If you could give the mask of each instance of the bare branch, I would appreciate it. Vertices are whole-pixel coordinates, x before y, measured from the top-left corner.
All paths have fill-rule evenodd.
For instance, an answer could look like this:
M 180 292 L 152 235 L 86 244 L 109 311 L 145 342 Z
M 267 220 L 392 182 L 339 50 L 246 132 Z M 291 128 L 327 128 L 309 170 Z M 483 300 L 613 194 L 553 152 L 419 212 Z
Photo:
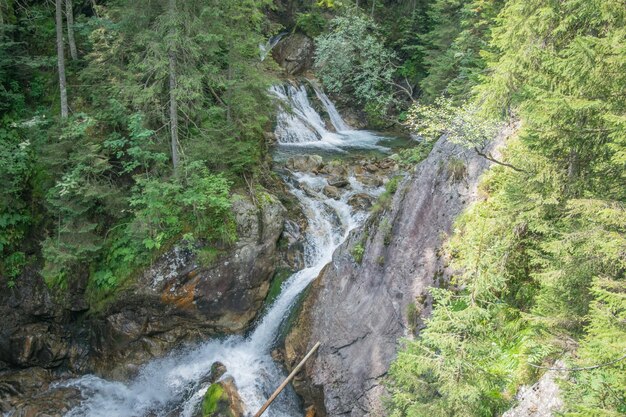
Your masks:
M 528 173 L 527 172 L 527 171 L 520 168 L 514 166 L 508 163 L 497 160 L 491 153 L 485 153 L 478 149 L 478 147 L 474 147 L 475 152 L 479 155 L 492 162 L 512 169 L 518 172 Z

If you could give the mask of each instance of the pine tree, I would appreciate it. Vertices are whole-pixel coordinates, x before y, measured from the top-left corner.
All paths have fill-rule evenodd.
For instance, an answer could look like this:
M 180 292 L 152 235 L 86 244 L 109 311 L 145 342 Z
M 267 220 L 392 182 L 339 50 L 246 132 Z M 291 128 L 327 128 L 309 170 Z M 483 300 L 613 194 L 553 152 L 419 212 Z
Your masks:
M 512 0 L 506 4 L 492 29 L 491 44 L 484 54 L 488 76 L 482 77 L 473 94 L 487 117 L 516 117 L 522 120 L 516 139 L 509 141 L 503 157 L 520 171 L 500 166 L 491 171 L 481 186 L 487 200 L 476 203 L 461 217 L 448 248 L 455 269 L 461 272 L 454 282 L 458 288 L 433 291 L 437 303 L 426 328 L 416 341 L 409 342 L 390 371 L 391 408 L 395 415 L 464 415 L 489 416 L 501 412 L 510 402 L 519 384 L 532 382 L 559 357 L 572 369 L 568 380 L 562 383 L 566 415 L 622 415 L 625 410 L 626 329 L 623 324 L 626 307 L 624 280 L 626 244 L 625 202 L 626 134 L 624 90 L 626 83 L 626 11 L 619 0 L 568 1 Z

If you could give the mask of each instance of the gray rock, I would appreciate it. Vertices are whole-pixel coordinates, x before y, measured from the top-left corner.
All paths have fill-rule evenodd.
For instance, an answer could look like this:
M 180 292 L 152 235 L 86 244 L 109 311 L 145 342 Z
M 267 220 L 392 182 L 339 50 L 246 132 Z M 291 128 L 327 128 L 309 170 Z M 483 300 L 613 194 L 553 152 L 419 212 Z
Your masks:
M 314 51 L 315 46 L 313 40 L 305 35 L 300 33 L 295 33 L 281 39 L 281 40 L 272 50 L 272 55 L 277 63 L 290 75 L 298 75 L 306 71 L 312 67 Z
M 477 195 L 478 177 L 488 166 L 488 162 L 471 151 L 462 149 L 442 138 L 437 143 L 428 158 L 418 166 L 412 176 L 399 185 L 385 219 L 368 221 L 364 227 L 351 233 L 347 241 L 333 254 L 333 262 L 326 267 L 314 282 L 295 322 L 285 341 L 285 355 L 288 366 L 293 366 L 317 340 L 323 342 L 316 358 L 307 363 L 305 376 L 296 381 L 295 387 L 305 400 L 305 405 L 313 404 L 321 415 L 354 417 L 384 415 L 380 399 L 384 392 L 381 381 L 396 353 L 398 339 L 407 333 L 407 305 L 426 293 L 428 287 L 433 285 L 433 277 L 446 271 L 444 263 L 437 255 L 446 234 L 450 233 L 455 218 Z M 450 181 L 441 170 L 442 162 L 453 156 L 463 158 L 468 172 L 463 181 Z M 356 263 L 350 251 L 358 244 L 364 245 L 365 250 L 361 263 Z M 504 132 L 496 143 L 501 143 L 508 132 Z
M 287 160 L 286 165 L 287 168 L 293 171 L 310 172 L 319 170 L 323 164 L 323 160 L 321 156 L 317 155 L 299 155 L 290 158 Z
M 566 373 L 561 372 L 554 370 L 548 370 L 536 383 L 531 386 L 523 386 L 519 391 L 516 397 L 518 404 L 503 414 L 502 417 L 552 417 L 562 408 L 563 402 L 560 396 L 560 390 L 556 380 L 566 376 Z M 561 361 L 557 361 L 554 367 L 563 367 L 566 365 Z
M 341 194 L 339 190 L 336 186 L 330 185 L 326 185 L 323 189 L 324 194 L 330 198 L 336 199 L 340 199 Z
M 358 193 L 348 198 L 348 204 L 355 209 L 360 210 L 365 210 L 369 209 L 372 205 L 372 197 L 368 194 L 362 193 Z
M 327 179 L 328 184 L 333 187 L 341 188 L 345 187 L 349 185 L 349 181 L 345 177 L 339 176 L 332 176 Z

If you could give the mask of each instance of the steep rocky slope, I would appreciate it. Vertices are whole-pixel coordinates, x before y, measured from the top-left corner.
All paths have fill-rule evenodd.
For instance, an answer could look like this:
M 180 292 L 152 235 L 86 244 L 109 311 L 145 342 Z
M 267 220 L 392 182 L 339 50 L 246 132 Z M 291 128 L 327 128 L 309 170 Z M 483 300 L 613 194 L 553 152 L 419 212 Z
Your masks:
M 333 263 L 327 266 L 313 284 L 285 341 L 285 354 L 288 366 L 293 366 L 315 342 L 321 341 L 322 345 L 316 358 L 307 364 L 305 376 L 296 381 L 296 389 L 303 395 L 306 403 L 316 405 L 319 415 L 340 416 L 360 416 L 381 415 L 381 397 L 384 391 L 381 382 L 396 351 L 398 339 L 411 333 L 419 324 L 419 316 L 427 313 L 430 305 L 426 289 L 445 280 L 446 266 L 438 253 L 446 235 L 450 233 L 456 216 L 477 196 L 477 186 L 480 175 L 490 164 L 487 160 L 442 138 L 437 143 L 431 153 L 400 186 L 389 206 L 352 235 L 334 254 Z M 510 133 L 512 128 L 506 128 L 492 146 L 497 147 Z
M 134 373 L 139 365 L 156 356 L 161 356 L 177 345 L 213 334 L 240 332 L 246 329 L 261 308 L 268 292 L 271 279 L 281 258 L 278 242 L 282 232 L 286 213 L 281 203 L 274 197 L 267 195 L 262 204 L 256 205 L 243 196 L 234 202 L 233 209 L 237 221 L 238 241 L 231 246 L 225 247 L 210 262 L 198 260 L 198 252 L 180 244 L 165 253 L 125 289 L 119 291 L 101 311 L 92 312 L 82 290 L 75 288 L 71 302 L 63 297 L 55 297 L 36 271 L 30 271 L 16 289 L 0 294 L 0 312 L 5 318 L 0 324 L 0 381 L 0 411 L 29 396 L 31 391 L 41 392 L 52 379 L 64 373 L 94 372 L 122 379 Z

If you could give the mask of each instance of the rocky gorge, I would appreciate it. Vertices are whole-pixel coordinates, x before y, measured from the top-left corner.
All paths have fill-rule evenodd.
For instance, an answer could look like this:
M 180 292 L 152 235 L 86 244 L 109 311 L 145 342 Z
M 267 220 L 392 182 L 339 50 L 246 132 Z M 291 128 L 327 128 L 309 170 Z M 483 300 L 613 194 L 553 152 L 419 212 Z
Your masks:
M 311 239 L 319 213 L 307 213 L 303 207 L 287 210 L 284 204 L 295 204 L 263 191 L 251 197 L 241 193 L 233 205 L 238 239 L 233 246 L 209 250 L 203 242 L 177 244 L 162 255 L 102 307 L 90 306 L 83 287 L 73 288 L 70 304 L 55 303 L 55 296 L 31 270 L 32 284 L 3 295 L 4 314 L 12 318 L 3 325 L 0 355 L 4 368 L 0 395 L 3 412 L 10 416 L 51 415 L 99 415 L 95 403 L 84 408 L 85 396 L 110 395 L 93 384 L 106 385 L 105 380 L 83 378 L 74 383 L 58 385 L 57 381 L 95 372 L 100 378 L 140 383 L 143 374 L 157 379 L 165 366 L 186 367 L 194 354 L 211 355 L 185 384 L 190 384 L 195 394 L 164 408 L 157 415 L 199 415 L 198 407 L 214 395 L 225 415 L 243 415 L 245 407 L 236 386 L 249 384 L 224 349 L 236 357 L 241 345 L 263 343 L 267 353 L 275 345 L 274 334 L 281 324 L 281 341 L 271 355 L 288 369 L 294 366 L 316 340 L 323 344 L 319 352 L 293 384 L 309 414 L 365 416 L 380 413 L 384 389 L 381 384 L 402 336 L 412 336 L 429 310 L 428 287 L 446 282 L 446 263 L 438 252 L 457 214 L 475 198 L 478 179 L 488 161 L 442 138 L 415 171 L 402 175 L 397 158 L 360 156 L 333 158 L 327 156 L 357 149 L 384 150 L 379 136 L 352 130 L 316 84 L 304 79 L 303 84 L 291 82 L 274 93 L 292 108 L 279 114 L 275 137 L 283 147 L 276 161 L 299 205 L 310 204 L 313 211 L 332 209 L 324 224 L 330 239 L 318 266 L 311 270 L 271 325 L 274 330 L 265 333 L 258 316 L 275 300 L 285 275 L 311 265 L 311 250 L 320 251 L 318 237 Z M 279 41 L 273 54 L 289 75 L 302 74 L 311 66 L 312 43 L 299 34 Z M 137 401 L 139 416 L 155 408 L 153 396 L 142 399 L 143 394 L 131 386 L 114 396 L 126 398 L 116 412 L 130 413 L 129 403 Z M 281 368 L 267 363 L 269 356 L 260 359 L 269 377 L 260 387 L 262 391 L 278 383 Z M 269 415 L 292 415 L 298 402 L 294 393 Z M 227 337 L 223 342 L 201 344 L 206 338 L 247 332 L 254 323 L 258 329 L 247 339 Z M 282 316 L 296 300 L 298 305 L 284 325 Z M 177 357 L 169 353 L 185 346 L 192 347 Z M 244 386 L 243 396 L 252 399 Z M 349 124 L 361 125 L 355 118 Z
M 2 380 L 0 386 L 1 412 L 11 416 L 34 415 L 64 415 L 83 402 L 89 391 L 85 386 L 57 383 L 86 374 L 96 374 L 100 377 L 125 382 L 145 372 L 151 360 L 166 356 L 174 350 L 193 345 L 207 338 L 246 332 L 277 295 L 269 286 L 279 288 L 285 272 L 301 270 L 306 265 L 305 235 L 311 232 L 311 218 L 306 220 L 299 208 L 286 210 L 283 204 L 294 204 L 263 190 L 252 196 L 242 194 L 234 199 L 233 210 L 237 228 L 237 241 L 231 246 L 208 248 L 204 242 L 180 242 L 153 261 L 151 266 L 106 300 L 95 304 L 89 299 L 86 283 L 70 289 L 72 297 L 61 303 L 55 293 L 45 285 L 35 270 L 29 271 L 18 288 L 2 295 L 3 312 L 9 319 L 2 324 L 0 348 Z M 314 151 L 309 154 L 290 156 L 278 165 L 297 181 L 289 185 L 304 193 L 301 198 L 326 201 L 336 211 L 330 224 L 327 239 L 339 231 L 336 239 L 355 226 L 351 211 L 362 220 L 385 183 L 399 171 L 398 164 L 392 159 L 366 156 L 347 159 L 325 160 Z M 381 137 L 347 133 L 345 144 L 349 149 L 362 147 L 376 149 Z M 343 124 L 335 127 L 326 112 L 326 121 L 320 121 L 316 133 L 332 139 L 331 148 L 338 149 L 345 143 L 337 143 L 336 130 L 349 128 Z M 202 376 L 195 381 L 204 387 L 209 382 L 219 382 L 229 398 L 236 398 L 235 381 L 222 379 Z M 336 243 L 332 243 L 321 253 L 330 255 Z M 317 109 L 333 105 L 317 101 Z M 341 120 L 333 106 L 329 111 Z M 265 341 L 269 350 L 273 343 L 271 339 Z M 167 413 L 183 412 L 175 407 Z M 278 373 L 269 383 L 279 379 Z M 294 301 L 300 290 L 291 297 Z

